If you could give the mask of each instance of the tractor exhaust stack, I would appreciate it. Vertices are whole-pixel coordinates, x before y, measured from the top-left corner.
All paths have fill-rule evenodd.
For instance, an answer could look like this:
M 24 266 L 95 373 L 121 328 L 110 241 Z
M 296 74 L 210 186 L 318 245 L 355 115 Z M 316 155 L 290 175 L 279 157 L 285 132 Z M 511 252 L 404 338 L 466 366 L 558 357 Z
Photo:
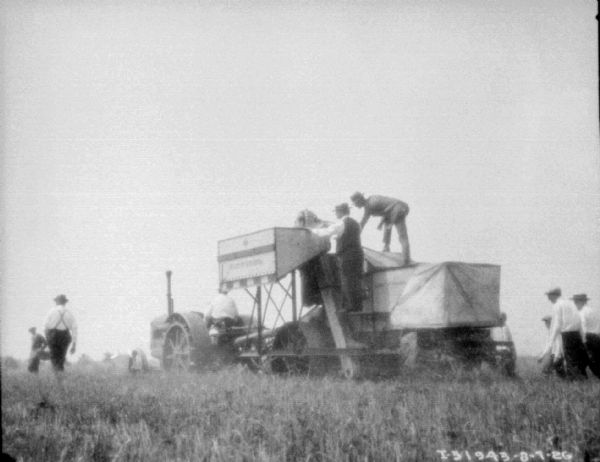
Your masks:
M 170 316 L 173 314 L 174 310 L 174 305 L 171 290 L 171 281 L 172 271 L 168 270 L 167 272 L 166 270 L 167 282 L 167 307 L 168 315 Z

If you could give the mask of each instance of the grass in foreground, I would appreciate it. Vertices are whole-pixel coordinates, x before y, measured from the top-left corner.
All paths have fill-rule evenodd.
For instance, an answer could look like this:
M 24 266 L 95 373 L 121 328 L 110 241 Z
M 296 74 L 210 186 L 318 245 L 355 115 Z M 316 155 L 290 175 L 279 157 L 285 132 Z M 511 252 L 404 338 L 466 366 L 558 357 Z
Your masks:
M 321 378 L 283 377 L 258 375 L 239 368 L 232 368 L 215 373 L 169 375 L 160 373 L 136 377 L 110 375 L 92 371 L 71 370 L 67 384 L 68 398 L 56 404 L 54 409 L 36 407 L 40 399 L 34 378 L 22 370 L 2 373 L 2 423 L 3 451 L 21 460 L 166 461 L 440 461 L 439 449 L 463 451 L 461 460 L 466 460 L 465 450 L 476 461 L 475 452 L 504 451 L 511 456 L 520 452 L 547 451 L 547 438 L 555 436 L 564 451 L 571 453 L 574 460 L 583 460 L 586 451 L 590 457 L 600 456 L 600 382 L 593 378 L 586 382 L 568 383 L 533 375 L 517 381 L 510 381 L 488 373 L 454 376 L 442 380 L 421 376 L 410 376 L 382 382 L 353 382 L 329 377 Z M 47 387 L 52 383 L 52 376 L 42 377 Z

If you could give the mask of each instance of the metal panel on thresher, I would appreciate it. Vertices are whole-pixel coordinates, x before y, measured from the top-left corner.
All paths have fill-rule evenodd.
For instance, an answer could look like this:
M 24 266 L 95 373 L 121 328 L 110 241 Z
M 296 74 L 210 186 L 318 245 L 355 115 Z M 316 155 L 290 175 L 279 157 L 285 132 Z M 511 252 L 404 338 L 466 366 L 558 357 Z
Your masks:
M 329 247 L 329 240 L 318 236 L 304 228 L 271 228 L 225 240 L 218 242 L 219 281 L 221 288 L 226 289 L 255 286 L 276 281 L 316 256 L 327 251 Z
M 275 231 L 271 228 L 218 242 L 219 281 L 222 288 L 246 287 L 263 283 L 273 279 L 276 271 L 275 248 Z

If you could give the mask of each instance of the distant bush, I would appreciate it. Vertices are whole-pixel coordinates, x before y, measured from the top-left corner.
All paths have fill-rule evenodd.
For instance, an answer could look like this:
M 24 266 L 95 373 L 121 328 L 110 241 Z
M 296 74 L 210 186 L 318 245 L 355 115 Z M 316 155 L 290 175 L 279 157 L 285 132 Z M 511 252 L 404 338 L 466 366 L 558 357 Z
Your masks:
M 3 370 L 15 370 L 20 368 L 22 363 L 18 360 L 10 356 L 5 356 L 7 357 L 2 357 L 1 362 L 1 366 Z

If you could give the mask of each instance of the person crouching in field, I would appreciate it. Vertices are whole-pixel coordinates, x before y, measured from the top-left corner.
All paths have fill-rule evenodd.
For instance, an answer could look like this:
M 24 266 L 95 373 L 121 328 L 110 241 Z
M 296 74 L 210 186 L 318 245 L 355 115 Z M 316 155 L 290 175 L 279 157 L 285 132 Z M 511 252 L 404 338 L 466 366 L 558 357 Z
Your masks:
M 538 362 L 540 362 L 542 367 L 542 374 L 549 375 L 554 373 L 561 378 L 565 378 L 565 372 L 564 359 L 562 345 L 562 339 L 559 335 L 552 344 L 551 350 L 542 355 L 538 358 Z M 549 336 L 552 316 L 548 315 L 542 318 Z
M 77 332 L 77 324 L 74 316 L 66 307 L 68 300 L 66 296 L 62 294 L 54 298 L 56 305 L 49 313 L 46 319 L 45 326 L 46 339 L 50 352 L 50 358 L 56 378 L 62 391 L 64 391 L 63 378 L 64 367 L 69 344 L 73 344 L 69 353 L 74 354 L 76 350 Z
M 36 327 L 32 327 L 28 330 L 31 334 L 31 341 L 32 339 L 31 350 L 28 365 L 28 371 L 32 373 L 37 374 L 39 371 L 40 360 L 44 360 L 49 359 L 49 354 L 46 348 L 47 345 L 45 337 L 37 332 Z

